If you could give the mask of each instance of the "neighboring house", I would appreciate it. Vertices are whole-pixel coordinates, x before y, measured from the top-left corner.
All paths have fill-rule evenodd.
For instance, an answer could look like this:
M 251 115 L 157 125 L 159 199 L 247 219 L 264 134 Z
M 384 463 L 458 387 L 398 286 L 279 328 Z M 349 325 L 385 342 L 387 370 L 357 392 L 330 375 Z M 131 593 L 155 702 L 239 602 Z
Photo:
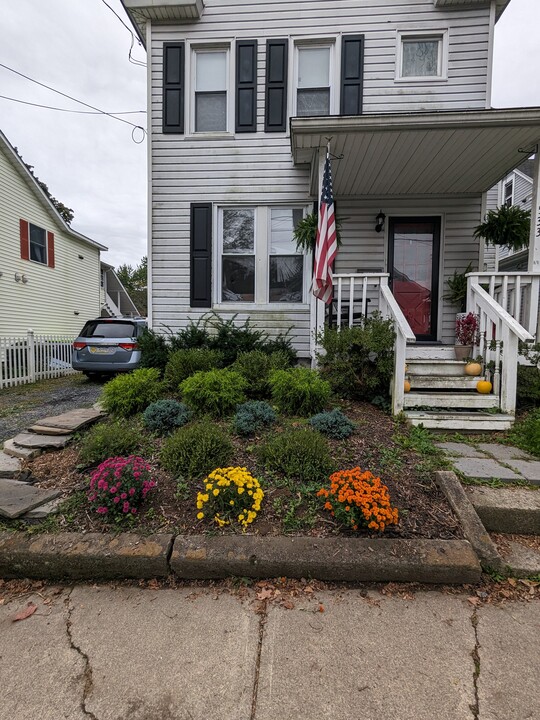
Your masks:
M 481 221 L 486 191 L 523 160 L 521 148 L 532 148 L 540 139 L 540 109 L 490 109 L 494 26 L 510 0 L 366 0 L 361 3 L 309 0 L 292 3 L 241 3 L 222 0 L 122 0 L 148 53 L 149 104 L 149 321 L 152 327 L 179 329 L 211 311 L 259 326 L 272 335 L 289 329 L 299 357 L 315 359 L 317 330 L 326 322 L 324 307 L 310 293 L 312 258 L 297 252 L 291 235 L 296 222 L 320 199 L 322 170 L 329 143 L 338 216 L 342 217 L 342 244 L 335 262 L 333 315 L 350 324 L 370 307 L 393 319 L 397 330 L 393 399 L 394 413 L 405 409 L 413 423 L 458 429 L 502 428 L 511 425 L 515 403 L 514 343 L 530 337 L 527 329 L 510 324 L 502 306 L 489 295 L 486 301 L 478 276 L 470 279 L 469 309 L 482 315 L 483 338 L 507 337 L 503 374 L 494 373 L 495 394 L 482 399 L 459 377 L 453 385 L 443 376 L 455 371 L 451 361 L 456 309 L 443 299 L 446 279 L 469 264 L 477 268 L 482 250 L 472 231 Z M 405 364 L 414 377 L 413 392 L 403 397 Z M 480 347 L 489 362 L 491 350 Z
M 116 273 L 113 266 L 102 261 L 100 265 L 101 269 L 100 280 L 101 278 L 101 317 L 116 317 L 120 316 L 131 317 L 139 317 L 140 313 Z
M 490 189 L 487 194 L 486 211 L 495 210 L 504 204 L 517 206 L 525 210 L 531 210 L 531 206 L 533 187 L 533 171 L 534 165 L 533 160 L 527 159 L 514 170 L 501 179 L 497 185 Z M 483 269 L 496 271 L 504 269 L 500 265 L 501 261 L 507 258 L 511 263 L 505 263 L 505 269 L 527 270 L 528 252 L 524 253 L 526 257 L 523 266 L 523 252 L 515 253 L 508 248 L 490 245 L 486 244 L 484 248 Z M 509 259 L 516 255 L 521 256 L 516 259 L 516 268 Z
M 101 308 L 100 291 L 100 252 L 107 248 L 70 228 L 56 210 L 5 136 L 0 133 L 0 338 L 24 337 L 30 328 L 37 334 L 52 334 L 75 338 L 87 319 L 99 317 Z

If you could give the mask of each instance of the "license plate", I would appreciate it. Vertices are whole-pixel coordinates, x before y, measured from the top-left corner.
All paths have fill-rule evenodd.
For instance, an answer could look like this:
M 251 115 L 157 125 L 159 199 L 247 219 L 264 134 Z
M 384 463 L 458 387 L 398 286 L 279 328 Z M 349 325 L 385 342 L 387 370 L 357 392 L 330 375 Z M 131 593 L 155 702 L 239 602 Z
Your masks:
M 94 354 L 98 354 L 107 355 L 114 354 L 116 349 L 115 347 L 103 346 L 90 346 L 89 349 L 90 353 Z

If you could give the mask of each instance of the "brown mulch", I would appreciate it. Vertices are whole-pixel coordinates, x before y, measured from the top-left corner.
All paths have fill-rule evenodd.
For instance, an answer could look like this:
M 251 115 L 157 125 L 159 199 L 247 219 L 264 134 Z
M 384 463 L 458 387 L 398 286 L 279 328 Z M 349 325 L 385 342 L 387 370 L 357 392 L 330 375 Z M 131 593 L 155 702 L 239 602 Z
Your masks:
M 514 542 L 533 550 L 540 552 L 540 535 L 526 535 L 490 533 L 491 537 L 501 553 L 503 557 L 509 554 L 511 549 L 508 541 Z
M 387 527 L 384 537 L 449 539 L 464 537 L 459 522 L 429 473 L 421 467 L 422 457 L 413 451 L 399 446 L 394 439 L 395 433 L 407 433 L 392 418 L 371 404 L 350 402 L 342 405 L 343 412 L 357 424 L 357 429 L 351 437 L 344 441 L 328 440 L 337 467 L 348 468 L 358 466 L 380 476 L 389 489 L 392 504 L 398 507 L 400 514 L 400 525 Z M 180 534 L 232 534 L 232 528 L 217 529 L 204 521 L 197 521 L 195 503 L 198 490 L 202 488 L 202 481 L 193 483 L 186 494 L 178 491 L 176 482 L 171 474 L 159 468 L 159 450 L 162 440 L 156 440 L 152 454 L 146 457 L 156 469 L 157 489 L 149 495 L 138 516 L 130 519 L 130 524 L 107 523 L 92 511 L 83 499 L 58 516 L 59 529 L 75 531 L 98 532 L 131 529 L 141 532 L 170 532 Z M 247 467 L 261 480 L 265 494 L 262 510 L 249 532 L 261 535 L 291 534 L 318 537 L 342 535 L 348 532 L 338 526 L 316 498 L 299 493 L 294 484 L 282 478 L 266 477 L 263 469 L 257 466 L 256 449 L 269 433 L 285 431 L 287 426 L 303 425 L 305 421 L 297 420 L 253 438 L 244 439 L 233 436 L 236 464 Z M 27 464 L 39 487 L 60 489 L 67 500 L 75 491 L 86 490 L 92 468 L 84 468 L 81 464 L 77 447 L 71 446 L 61 451 L 46 453 Z M 285 521 L 283 507 L 287 508 L 290 503 L 297 503 L 293 522 Z M 378 535 L 364 529 L 357 534 L 366 537 Z

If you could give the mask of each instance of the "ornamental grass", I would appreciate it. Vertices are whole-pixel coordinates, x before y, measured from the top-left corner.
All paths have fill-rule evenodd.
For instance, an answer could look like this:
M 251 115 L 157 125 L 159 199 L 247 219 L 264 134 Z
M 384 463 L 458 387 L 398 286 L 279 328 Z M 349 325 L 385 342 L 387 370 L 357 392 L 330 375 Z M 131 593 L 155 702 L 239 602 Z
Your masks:
M 237 523 L 245 530 L 254 522 L 260 509 L 264 494 L 259 482 L 245 467 L 229 467 L 216 469 L 208 475 L 204 482 L 204 490 L 198 493 L 197 497 L 198 521 L 209 517 L 220 527 Z
M 398 525 L 398 509 L 391 506 L 389 491 L 387 486 L 383 484 L 380 478 L 374 476 L 371 472 L 362 470 L 357 467 L 350 470 L 338 471 L 330 476 L 330 489 L 322 488 L 317 492 L 317 496 L 327 499 L 324 506 L 339 523 L 356 531 L 362 526 L 375 531 L 383 532 L 388 525 Z

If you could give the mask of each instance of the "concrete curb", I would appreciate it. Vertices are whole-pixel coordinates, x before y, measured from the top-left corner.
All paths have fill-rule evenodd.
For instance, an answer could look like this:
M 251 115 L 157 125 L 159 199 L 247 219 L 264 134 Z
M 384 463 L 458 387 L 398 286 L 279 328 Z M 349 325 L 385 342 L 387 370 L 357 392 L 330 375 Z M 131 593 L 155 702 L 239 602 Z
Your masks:
M 540 535 L 540 491 L 517 488 L 508 489 L 504 488 L 472 487 L 467 489 L 466 493 L 486 529 L 493 532 L 512 534 L 525 534 Z
M 463 529 L 465 536 L 470 543 L 479 559 L 484 570 L 492 569 L 498 571 L 503 571 L 506 566 L 474 508 L 455 473 L 450 471 L 435 471 L 435 477 L 436 481 L 459 519 Z
M 0 577 L 7 578 L 22 577 L 40 579 L 84 579 L 143 578 L 166 577 L 170 572 L 168 560 L 174 539 L 174 535 L 158 535 L 142 536 L 130 533 L 112 534 L 89 533 L 39 534 L 30 536 L 19 533 L 0 533 Z
M 72 579 L 77 580 L 167 577 L 171 572 L 184 579 L 226 578 L 232 575 L 247 577 L 307 577 L 330 581 L 413 582 L 449 584 L 475 583 L 480 580 L 481 570 L 478 560 L 469 542 L 460 540 L 418 540 L 339 538 L 229 536 L 222 537 L 157 535 L 145 537 L 130 533 L 117 534 L 79 533 L 27 535 L 19 533 L 0 533 L 0 578 Z

